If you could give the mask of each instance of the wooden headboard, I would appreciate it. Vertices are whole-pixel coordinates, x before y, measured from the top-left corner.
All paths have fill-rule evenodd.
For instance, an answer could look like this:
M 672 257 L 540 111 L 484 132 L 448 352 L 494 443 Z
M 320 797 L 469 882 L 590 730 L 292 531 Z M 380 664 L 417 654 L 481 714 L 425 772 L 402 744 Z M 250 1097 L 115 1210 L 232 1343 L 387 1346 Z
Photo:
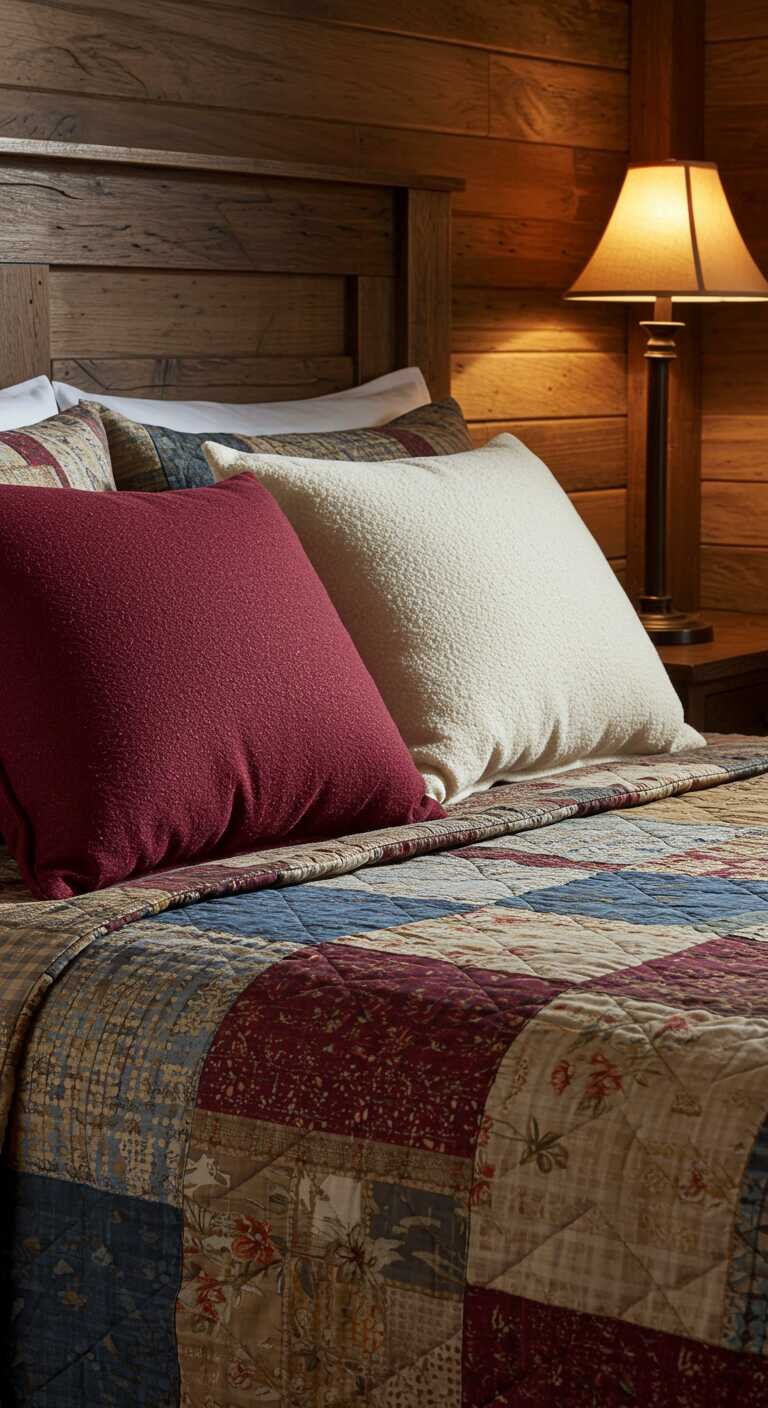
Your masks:
M 239 158 L 0 138 L 0 386 L 45 372 L 89 390 L 175 399 L 270 400 L 318 395 L 364 381 L 401 365 L 419 364 L 435 398 L 449 392 L 450 314 L 450 193 L 461 181 Z

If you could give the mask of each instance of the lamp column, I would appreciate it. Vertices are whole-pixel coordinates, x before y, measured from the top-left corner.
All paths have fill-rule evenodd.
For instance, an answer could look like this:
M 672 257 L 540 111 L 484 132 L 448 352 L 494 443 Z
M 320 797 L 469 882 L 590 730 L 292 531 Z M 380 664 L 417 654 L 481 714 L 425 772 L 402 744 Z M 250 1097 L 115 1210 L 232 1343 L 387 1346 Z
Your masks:
M 656 297 L 653 319 L 639 323 L 647 331 L 647 347 L 644 355 L 648 362 L 646 457 L 645 544 L 644 589 L 638 604 L 639 615 L 651 639 L 656 643 L 689 644 L 712 639 L 712 628 L 697 617 L 675 610 L 667 588 L 668 416 L 670 363 L 676 359 L 675 335 L 684 323 L 672 320 L 672 301 L 670 297 Z

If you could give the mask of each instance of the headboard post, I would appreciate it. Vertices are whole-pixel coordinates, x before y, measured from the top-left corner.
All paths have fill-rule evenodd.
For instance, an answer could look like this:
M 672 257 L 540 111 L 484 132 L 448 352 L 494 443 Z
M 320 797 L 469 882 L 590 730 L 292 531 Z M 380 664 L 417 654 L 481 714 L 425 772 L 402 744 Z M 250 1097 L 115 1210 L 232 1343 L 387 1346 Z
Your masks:
M 38 375 L 49 375 L 51 366 L 50 343 L 48 266 L 40 264 L 0 264 L 0 307 L 1 312 L 0 340 L 0 385 L 4 386 L 16 383 Z
M 397 355 L 396 334 L 395 282 L 392 277 L 361 275 L 354 280 L 352 307 L 353 325 L 351 338 L 357 381 L 362 383 L 384 374 L 394 367 Z
M 417 365 L 421 368 L 433 397 L 439 399 L 450 394 L 451 272 L 451 238 L 450 193 L 442 190 L 409 188 L 400 193 L 401 297 L 399 360 L 405 365 Z

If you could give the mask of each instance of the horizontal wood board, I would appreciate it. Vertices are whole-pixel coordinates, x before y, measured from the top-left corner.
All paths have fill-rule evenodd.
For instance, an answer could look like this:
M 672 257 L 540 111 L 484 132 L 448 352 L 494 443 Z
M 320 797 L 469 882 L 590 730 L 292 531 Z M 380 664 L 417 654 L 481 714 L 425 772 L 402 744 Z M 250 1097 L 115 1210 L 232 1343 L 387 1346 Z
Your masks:
M 703 412 L 702 435 L 703 511 L 702 520 L 702 595 L 707 607 L 768 613 L 768 305 L 723 305 L 703 311 Z M 753 255 L 768 276 L 768 171 L 765 157 L 768 146 L 768 3 L 762 0 L 707 0 L 707 79 L 706 136 L 708 156 L 719 163 L 724 184 L 738 222 Z

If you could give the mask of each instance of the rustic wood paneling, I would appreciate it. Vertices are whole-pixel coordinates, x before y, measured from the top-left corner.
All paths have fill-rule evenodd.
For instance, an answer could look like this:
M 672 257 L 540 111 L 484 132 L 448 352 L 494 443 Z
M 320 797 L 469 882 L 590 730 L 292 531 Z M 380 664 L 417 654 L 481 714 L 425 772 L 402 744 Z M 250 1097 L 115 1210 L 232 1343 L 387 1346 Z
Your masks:
M 712 44 L 707 47 L 707 102 L 713 106 L 728 105 L 732 106 L 761 105 L 765 103 L 765 75 L 768 64 L 768 36 Z
M 233 356 L 254 354 L 282 356 L 289 354 L 341 355 L 347 348 L 345 282 L 339 277 L 285 275 L 194 273 L 175 271 L 101 270 L 61 268 L 52 270 L 50 280 L 52 356 L 57 357 L 102 357 L 164 353 L 195 356 L 227 349 Z
M 453 347 L 458 352 L 578 351 L 583 352 L 609 351 L 623 353 L 626 339 L 625 318 L 622 309 L 606 305 L 569 303 L 555 295 L 485 288 L 459 287 L 454 290 L 453 309 Z
M 702 471 L 703 475 L 702 574 L 703 598 L 707 604 L 742 611 L 768 612 L 768 305 L 725 305 L 703 310 L 703 384 Z M 764 157 L 768 143 L 768 5 L 762 0 L 707 0 L 706 155 L 719 162 L 726 191 L 741 229 L 756 260 L 768 272 L 768 176 Z
M 768 352 L 743 356 L 737 352 L 724 349 L 708 352 L 704 362 L 705 384 L 705 403 L 708 414 L 721 416 L 738 409 L 739 415 L 754 417 L 766 412 L 768 397 Z
M 368 29 L 442 39 L 494 49 L 606 67 L 626 68 L 627 26 L 627 0 L 514 0 L 513 4 L 490 0 L 395 0 L 383 7 L 380 0 L 257 0 L 261 12 L 359 26 Z
M 704 0 L 644 0 L 632 7 L 630 83 L 631 147 L 633 160 L 664 160 L 667 156 L 701 158 L 704 126 L 705 12 Z
M 608 558 L 620 558 L 624 556 L 626 541 L 626 491 L 621 489 L 572 494 L 570 498 Z
M 126 0 L 0 0 L 0 134 L 440 173 L 465 178 L 467 187 L 454 198 L 453 248 L 456 390 L 487 418 L 474 435 L 524 420 L 529 441 L 552 465 L 621 568 L 625 550 L 615 531 L 620 501 L 591 498 L 623 487 L 626 478 L 622 322 L 615 309 L 565 307 L 558 299 L 592 249 L 604 225 L 622 177 L 627 147 L 627 0 L 395 0 L 387 7 L 370 0 Z M 152 273 L 52 270 L 53 334 L 58 358 L 93 376 L 171 396 L 187 385 L 220 387 L 222 348 L 234 350 L 229 392 L 234 398 L 260 370 L 259 358 L 280 356 L 283 374 L 323 386 L 355 362 L 356 376 L 376 375 L 390 356 L 392 248 L 376 247 L 359 207 L 336 212 L 336 227 L 320 219 L 308 244 L 318 278 L 308 280 L 301 296 L 280 299 L 286 278 L 257 285 L 248 269 L 265 269 L 258 210 L 247 204 L 219 206 L 213 177 L 193 210 L 180 189 L 172 219 L 162 222 L 137 193 L 142 173 L 124 172 L 100 206 L 104 222 L 87 231 L 86 202 L 43 188 L 0 192 L 0 217 L 13 199 L 13 227 L 4 219 L 0 261 L 24 244 L 24 230 L 42 219 L 62 259 L 87 254 L 87 238 L 112 247 L 116 262 L 154 263 Z M 275 273 L 290 267 L 297 223 L 271 208 L 263 216 L 275 239 Z M 356 296 L 342 308 L 340 264 L 327 262 L 341 245 L 355 252 Z M 445 329 L 449 310 L 442 292 L 436 314 Z
M 702 475 L 704 479 L 768 481 L 768 407 L 765 415 L 754 416 L 740 415 L 704 415 L 702 423 Z
M 702 606 L 712 609 L 723 609 L 745 612 L 768 612 L 768 547 L 719 547 L 704 544 L 702 548 Z
M 10 137 L 153 147 L 160 149 L 250 155 L 256 152 L 267 158 L 353 165 L 358 161 L 360 142 L 357 128 L 348 122 L 306 118 L 283 115 L 279 122 L 270 114 L 238 112 L 236 122 L 230 109 L 158 101 L 95 97 L 78 92 L 61 92 L 0 86 L 0 134 Z
M 626 143 L 624 120 L 627 102 L 627 79 L 625 74 L 611 70 L 592 70 L 579 66 L 492 54 L 490 78 L 490 130 L 492 134 L 533 142 L 560 142 L 576 146 L 623 150 Z
M 214 7 L 171 0 L 125 0 L 120 4 L 29 3 L 24 0 L 3 0 L 3 42 L 0 48 L 0 84 L 186 104 L 346 121 L 352 113 L 359 122 L 459 131 L 487 131 L 487 57 L 472 48 L 263 15 L 250 8 L 227 8 L 225 19 Z
M 726 187 L 732 200 L 735 192 L 738 201 L 737 173 L 743 171 L 752 192 L 759 191 L 761 184 L 760 174 L 768 144 L 768 106 L 759 104 L 729 105 L 712 106 L 708 104 L 706 114 L 706 151 L 709 158 L 719 163 Z M 759 173 L 755 181 L 754 172 Z
M 704 482 L 702 497 L 702 540 L 706 545 L 723 544 L 731 546 L 765 546 L 768 542 L 768 483 L 741 481 L 711 481 Z
M 529 353 L 491 353 L 476 357 L 453 354 L 453 387 L 469 418 L 473 420 L 534 419 L 552 417 L 623 415 L 626 408 L 626 373 L 624 355 L 608 353 Z
M 599 226 L 606 220 L 623 174 L 625 162 L 621 152 L 495 138 L 392 129 L 386 136 L 386 150 L 390 160 L 407 169 L 453 174 L 460 173 L 466 181 L 466 189 L 453 197 L 453 210 L 500 217 L 560 220 Z M 359 127 L 359 160 L 371 166 L 381 160 L 382 136 L 378 128 Z
M 565 290 L 571 282 L 592 251 L 601 233 L 599 225 L 523 217 L 516 220 L 457 214 L 454 219 L 454 251 L 453 270 L 455 283 L 497 287 Z
M 48 373 L 50 356 L 49 349 L 49 325 L 48 270 L 45 265 L 20 265 L 0 269 L 0 308 L 2 312 L 2 335 L 0 339 L 0 385 L 6 385 Z
M 768 37 L 768 8 L 764 0 L 707 0 L 706 9 L 706 36 L 708 41 L 715 41 L 742 38 Z
M 626 419 L 623 415 L 608 418 L 580 419 L 520 420 L 473 422 L 470 427 L 475 444 L 479 446 L 500 434 L 507 433 L 518 437 L 536 454 L 542 458 L 567 491 L 623 487 L 626 482 Z
M 52 369 L 53 378 L 76 385 L 82 390 L 96 393 L 151 397 L 162 399 L 204 399 L 231 402 L 298 399 L 328 394 L 354 385 L 354 365 L 351 357 L 227 357 L 209 357 L 53 358 Z
M 624 169 L 623 154 L 576 147 L 528 143 L 415 129 L 380 129 L 351 119 L 345 122 L 285 116 L 279 122 L 269 115 L 240 112 L 235 123 L 229 111 L 154 102 L 100 98 L 0 87 L 0 134 L 6 136 L 107 143 L 230 154 L 258 155 L 268 158 L 381 168 L 383 162 L 399 170 L 463 175 L 468 187 L 453 198 L 454 209 L 488 214 L 588 221 L 599 226 L 607 217 Z

